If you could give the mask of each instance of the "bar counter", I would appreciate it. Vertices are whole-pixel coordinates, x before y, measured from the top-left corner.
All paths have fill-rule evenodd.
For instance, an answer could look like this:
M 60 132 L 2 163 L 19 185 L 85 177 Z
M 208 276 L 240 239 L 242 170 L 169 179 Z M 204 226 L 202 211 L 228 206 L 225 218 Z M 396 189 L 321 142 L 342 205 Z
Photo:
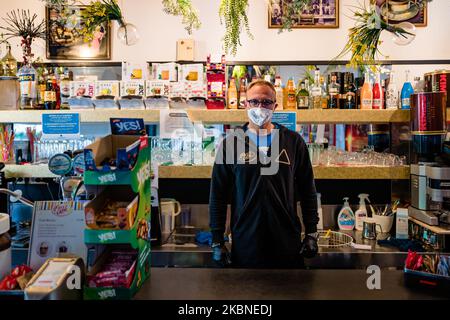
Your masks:
M 432 293 L 406 287 L 403 282 L 403 272 L 399 270 L 381 270 L 381 290 L 368 290 L 366 283 L 369 276 L 365 270 L 260 270 L 251 269 L 171 268 L 152 268 L 150 278 L 136 295 L 134 299 L 143 300 L 195 300 L 199 299 L 210 300 L 255 300 L 264 299 L 271 300 L 288 299 L 301 300 L 324 299 L 370 300 L 415 299 L 445 299 L 450 297 L 436 292 Z
M 371 250 L 359 250 L 351 247 L 333 248 L 319 248 L 319 253 L 314 259 L 305 259 L 305 264 L 308 268 L 315 269 L 360 269 L 365 268 L 369 265 L 377 265 L 383 268 L 395 268 L 399 269 L 403 268 L 407 253 L 401 251 L 397 248 L 390 246 L 382 246 L 378 244 L 376 240 L 367 240 L 362 238 L 362 232 L 358 231 L 350 231 L 345 233 L 353 237 L 355 243 L 367 245 L 371 245 Z M 206 245 L 177 245 L 167 244 L 161 247 L 153 247 L 151 255 L 153 267 L 175 267 L 202 268 L 214 266 L 211 256 L 211 248 Z M 387 235 L 378 237 L 383 240 Z

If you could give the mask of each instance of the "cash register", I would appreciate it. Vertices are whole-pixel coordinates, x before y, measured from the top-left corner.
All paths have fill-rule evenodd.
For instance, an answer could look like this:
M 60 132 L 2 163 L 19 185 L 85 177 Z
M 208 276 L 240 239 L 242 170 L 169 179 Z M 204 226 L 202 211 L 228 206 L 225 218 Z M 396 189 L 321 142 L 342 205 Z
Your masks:
M 411 95 L 411 125 L 412 143 L 415 159 L 411 166 L 411 206 L 407 209 L 410 219 L 409 230 L 412 237 L 421 241 L 431 250 L 446 251 L 450 250 L 450 150 L 447 146 L 449 142 L 445 141 L 447 132 L 446 123 L 446 92 L 421 92 Z

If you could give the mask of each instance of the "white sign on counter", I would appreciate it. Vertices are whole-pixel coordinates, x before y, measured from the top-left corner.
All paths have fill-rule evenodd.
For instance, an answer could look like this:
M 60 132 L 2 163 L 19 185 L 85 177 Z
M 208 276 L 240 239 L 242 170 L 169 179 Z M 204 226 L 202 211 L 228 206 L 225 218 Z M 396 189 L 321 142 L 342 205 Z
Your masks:
M 31 235 L 29 252 L 28 257 L 28 265 L 36 272 L 45 262 L 48 258 L 60 257 L 69 254 L 81 257 L 86 264 L 87 252 L 87 248 L 84 242 L 84 231 L 86 227 L 83 201 L 76 202 L 72 201 L 37 201 L 34 206 Z
M 192 136 L 194 132 L 194 128 L 193 124 L 190 120 L 186 111 L 182 110 L 164 109 L 160 109 L 160 138 L 168 139 L 173 138 L 177 138 L 185 136 Z

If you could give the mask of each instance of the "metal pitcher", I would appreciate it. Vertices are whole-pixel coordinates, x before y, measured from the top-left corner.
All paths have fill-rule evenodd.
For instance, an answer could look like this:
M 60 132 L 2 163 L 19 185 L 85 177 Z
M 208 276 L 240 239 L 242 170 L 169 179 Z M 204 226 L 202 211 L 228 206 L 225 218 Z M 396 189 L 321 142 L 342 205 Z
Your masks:
M 377 227 L 379 227 L 381 234 L 383 231 L 381 225 L 377 224 L 373 218 L 365 218 L 363 222 L 363 231 L 362 236 L 364 239 L 375 240 L 377 239 Z

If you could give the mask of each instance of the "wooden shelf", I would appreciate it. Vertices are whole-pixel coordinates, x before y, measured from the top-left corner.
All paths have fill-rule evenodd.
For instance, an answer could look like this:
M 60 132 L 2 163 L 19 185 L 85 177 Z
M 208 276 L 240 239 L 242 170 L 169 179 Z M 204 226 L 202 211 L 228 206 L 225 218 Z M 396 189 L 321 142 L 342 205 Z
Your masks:
M 298 123 L 314 123 L 318 124 L 337 123 L 359 124 L 378 123 L 394 123 L 409 122 L 409 110 L 319 110 L 296 110 Z M 160 118 L 159 110 L 66 110 L 62 111 L 28 110 L 19 110 L 15 111 L 0 111 L 0 123 L 24 123 L 37 124 L 41 123 L 42 113 L 79 113 L 81 123 L 97 123 L 108 122 L 110 118 L 119 117 L 142 118 L 148 123 L 158 123 Z M 187 113 L 192 122 L 201 122 L 207 124 L 241 124 L 247 121 L 247 115 L 245 110 L 230 110 L 226 109 L 220 110 L 192 109 L 186 109 Z
M 21 123 L 40 124 L 41 122 L 43 113 L 80 113 L 80 121 L 83 123 L 108 123 L 110 118 L 120 117 L 139 118 L 143 118 L 145 122 L 155 123 L 159 122 L 159 110 L 49 110 L 19 110 L 15 111 L 0 111 L 0 123 Z
M 47 164 L 31 165 L 23 165 L 7 164 L 4 170 L 6 178 L 53 178 L 58 177 L 50 172 Z
M 327 166 L 316 166 L 314 169 L 314 173 L 315 179 L 331 179 L 335 180 L 358 179 L 401 180 L 410 179 L 410 170 L 409 166 L 391 167 L 362 166 L 358 167 Z M 159 177 L 163 179 L 210 179 L 212 171 L 212 166 L 159 166 Z
M 425 223 L 414 218 L 410 217 L 408 219 L 423 227 L 437 234 L 450 235 L 450 227 L 446 225 L 438 226 L 432 226 Z
M 354 167 L 332 166 L 316 166 L 314 169 L 314 178 L 322 180 L 326 179 L 337 180 L 361 180 L 365 179 L 369 180 L 373 179 L 380 180 L 400 180 L 409 179 L 410 166 L 392 167 L 382 167 L 368 166 Z M 207 179 L 211 178 L 212 168 L 211 166 L 161 166 L 159 169 L 159 177 L 162 179 Z
M 378 123 L 401 123 L 410 121 L 410 110 L 331 110 L 311 109 L 313 110 L 296 110 L 298 123 L 314 123 L 318 124 L 337 123 L 359 124 Z M 242 123 L 247 121 L 247 115 L 245 110 L 199 110 L 192 109 L 187 110 L 190 120 L 202 122 L 207 124 L 222 123 Z
M 328 166 L 316 166 L 314 169 L 314 175 L 316 179 L 331 179 L 335 180 L 356 179 L 373 179 L 400 180 L 409 179 L 410 170 L 409 166 L 391 167 L 362 166 L 358 167 Z M 159 178 L 164 179 L 210 179 L 212 171 L 212 166 L 203 165 L 197 166 L 159 166 Z M 8 179 L 14 177 L 19 178 L 52 178 L 57 177 L 49 171 L 47 165 L 43 164 L 41 165 L 6 165 L 5 170 L 5 174 Z

